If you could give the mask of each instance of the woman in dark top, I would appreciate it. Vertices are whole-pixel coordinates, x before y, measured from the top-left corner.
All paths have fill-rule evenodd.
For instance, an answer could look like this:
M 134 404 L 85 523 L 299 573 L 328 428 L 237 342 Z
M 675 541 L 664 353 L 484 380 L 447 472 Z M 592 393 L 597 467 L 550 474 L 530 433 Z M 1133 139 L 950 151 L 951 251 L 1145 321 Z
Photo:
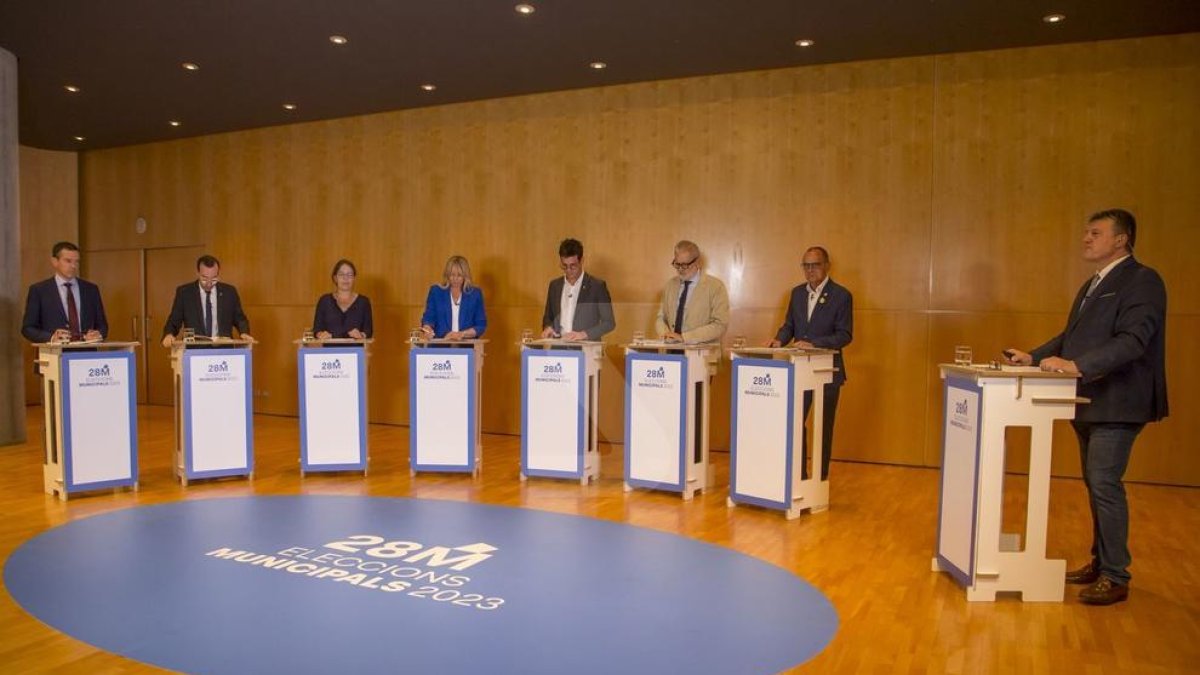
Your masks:
M 331 277 L 335 285 L 335 292 L 321 296 L 317 304 L 312 329 L 317 339 L 344 338 L 364 339 L 373 337 L 372 311 L 369 299 L 355 292 L 356 268 L 352 262 L 342 258 L 335 264 Z

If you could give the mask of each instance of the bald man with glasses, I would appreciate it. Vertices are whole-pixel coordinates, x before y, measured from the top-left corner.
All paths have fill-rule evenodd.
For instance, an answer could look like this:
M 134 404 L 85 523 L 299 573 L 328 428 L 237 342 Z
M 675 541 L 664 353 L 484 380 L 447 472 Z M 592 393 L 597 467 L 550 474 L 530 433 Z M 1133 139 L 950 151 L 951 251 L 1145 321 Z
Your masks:
M 828 251 L 819 245 L 806 249 L 801 265 L 807 283 L 795 287 L 792 291 L 785 321 L 768 345 L 774 347 L 791 345 L 801 348 L 818 348 L 839 350 L 834 357 L 835 374 L 832 382 L 824 386 L 823 447 L 821 479 L 828 480 L 835 416 L 841 387 L 847 379 L 842 349 L 851 343 L 853 324 L 853 300 L 851 292 L 828 277 L 831 263 Z M 812 402 L 811 392 L 804 393 L 804 415 L 807 419 Z M 803 455 L 808 456 L 807 435 L 803 435 Z M 807 460 L 803 470 L 804 478 L 808 477 Z
M 729 322 L 729 303 L 727 289 L 721 280 L 702 272 L 700 248 L 692 241 L 682 240 L 675 245 L 672 263 L 677 275 L 667 282 L 656 319 L 656 331 L 663 341 L 697 343 L 719 341 L 727 329 Z

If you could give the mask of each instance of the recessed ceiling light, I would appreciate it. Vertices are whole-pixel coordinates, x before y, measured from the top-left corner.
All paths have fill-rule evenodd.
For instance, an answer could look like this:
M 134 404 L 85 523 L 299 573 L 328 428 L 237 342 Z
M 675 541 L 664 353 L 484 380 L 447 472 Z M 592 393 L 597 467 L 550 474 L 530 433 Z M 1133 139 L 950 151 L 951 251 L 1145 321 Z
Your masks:
M 1043 22 L 1050 24 L 1054 24 L 1059 23 L 1065 20 L 1066 16 L 1060 13 L 1054 13 L 1046 15 L 1042 18 Z
M 285 103 L 281 105 L 283 109 L 288 111 L 292 111 L 297 109 L 297 105 L 293 103 Z
M 605 62 L 598 61 L 589 63 L 589 67 L 595 70 L 602 70 L 608 67 Z
M 181 122 L 177 120 L 169 120 L 168 124 L 173 127 L 179 127 L 181 124 Z
M 814 41 L 810 39 L 800 39 L 795 41 L 795 45 L 804 48 L 810 47 L 814 45 Z
M 337 45 L 344 45 L 348 43 L 348 39 L 341 35 L 331 35 L 329 38 L 330 42 Z
M 199 67 L 197 63 L 191 62 L 185 62 L 181 64 L 183 69 L 190 71 L 198 71 Z
M 536 8 L 532 5 L 527 3 L 521 3 L 514 6 L 516 12 L 523 15 L 529 15 L 535 12 Z
M 64 86 L 65 90 L 70 93 L 80 93 L 80 87 L 70 84 Z
M 430 83 L 425 84 L 419 85 L 421 89 L 427 92 L 431 92 L 437 89 L 436 85 Z
M 82 142 L 86 140 L 87 139 L 83 136 L 77 135 L 72 138 L 77 142 Z

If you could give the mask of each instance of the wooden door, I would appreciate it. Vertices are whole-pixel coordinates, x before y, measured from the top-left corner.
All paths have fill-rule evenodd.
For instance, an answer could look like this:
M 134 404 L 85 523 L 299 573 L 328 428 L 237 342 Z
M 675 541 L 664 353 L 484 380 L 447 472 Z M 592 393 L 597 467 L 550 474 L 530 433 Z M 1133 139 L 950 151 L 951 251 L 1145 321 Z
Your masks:
M 141 248 L 99 251 L 84 251 L 81 255 L 82 277 L 98 285 L 109 327 L 107 340 L 143 343 L 137 350 L 137 401 L 144 404 L 147 400 L 146 368 L 147 362 L 147 345 L 144 339 L 143 257 Z
M 170 312 L 176 287 L 184 283 L 196 281 L 196 259 L 205 253 L 203 245 L 184 247 L 147 249 L 145 255 L 146 305 L 147 309 L 145 333 L 148 337 L 148 400 L 150 404 L 174 406 L 173 382 L 169 351 L 160 346 L 162 332 Z

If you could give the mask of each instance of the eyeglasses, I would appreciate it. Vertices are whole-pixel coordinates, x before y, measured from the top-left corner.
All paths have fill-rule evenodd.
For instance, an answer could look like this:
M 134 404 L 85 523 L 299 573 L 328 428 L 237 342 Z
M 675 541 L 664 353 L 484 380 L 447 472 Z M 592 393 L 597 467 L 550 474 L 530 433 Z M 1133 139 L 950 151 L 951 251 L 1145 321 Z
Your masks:
M 682 271 L 687 269 L 697 262 L 698 257 L 686 262 L 676 262 L 672 261 L 671 265 L 678 271 Z
M 347 279 L 353 279 L 356 275 L 353 273 L 340 273 L 336 274 L 336 278 Z
M 823 262 L 802 262 L 802 269 L 819 269 L 821 268 L 826 264 Z
M 572 270 L 576 270 L 581 268 L 581 262 L 575 262 L 573 263 L 560 263 L 560 268 L 565 271 Z

